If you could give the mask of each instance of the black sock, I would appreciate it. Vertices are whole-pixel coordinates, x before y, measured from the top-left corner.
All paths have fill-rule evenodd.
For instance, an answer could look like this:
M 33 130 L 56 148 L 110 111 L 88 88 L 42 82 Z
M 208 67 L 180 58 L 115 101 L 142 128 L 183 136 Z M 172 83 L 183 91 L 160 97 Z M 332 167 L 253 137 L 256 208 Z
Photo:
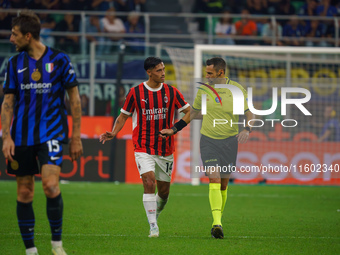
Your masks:
M 23 242 L 24 242 L 26 249 L 30 248 L 35 247 L 34 242 L 34 234 L 35 218 L 32 205 L 32 202 L 26 203 L 24 203 L 17 201 L 17 214 L 18 222 Z
M 61 192 L 57 197 L 53 198 L 47 198 L 47 214 L 50 224 L 51 231 L 52 235 L 52 241 L 61 241 L 62 227 L 63 204 L 63 202 L 61 194 Z

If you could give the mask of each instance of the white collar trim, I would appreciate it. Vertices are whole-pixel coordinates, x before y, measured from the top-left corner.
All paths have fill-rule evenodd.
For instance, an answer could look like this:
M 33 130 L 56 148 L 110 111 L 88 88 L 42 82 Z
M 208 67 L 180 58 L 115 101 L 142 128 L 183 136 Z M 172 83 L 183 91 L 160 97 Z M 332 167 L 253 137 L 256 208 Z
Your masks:
M 143 82 L 144 86 L 149 90 L 155 92 L 161 90 L 163 86 L 163 84 L 162 82 L 160 87 L 155 89 L 156 88 L 152 88 L 145 83 L 147 82 Z

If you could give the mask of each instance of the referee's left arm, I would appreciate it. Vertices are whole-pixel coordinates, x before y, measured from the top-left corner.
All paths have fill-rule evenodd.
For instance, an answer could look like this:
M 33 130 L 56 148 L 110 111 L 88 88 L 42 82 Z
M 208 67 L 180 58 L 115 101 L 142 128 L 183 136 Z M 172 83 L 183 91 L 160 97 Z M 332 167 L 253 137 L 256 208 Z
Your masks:
M 246 123 L 247 123 L 244 129 L 237 135 L 239 144 L 240 143 L 246 143 L 248 141 L 249 135 L 252 130 L 252 129 L 248 124 L 249 120 L 254 119 L 255 117 L 255 115 L 251 112 L 248 109 L 245 114 L 246 118 Z

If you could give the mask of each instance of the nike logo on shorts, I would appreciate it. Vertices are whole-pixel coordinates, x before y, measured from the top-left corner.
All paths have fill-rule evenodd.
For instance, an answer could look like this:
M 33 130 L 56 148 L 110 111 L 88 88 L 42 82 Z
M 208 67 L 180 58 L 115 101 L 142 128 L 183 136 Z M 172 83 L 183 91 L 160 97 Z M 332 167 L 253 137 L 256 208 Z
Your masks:
M 54 160 L 58 160 L 60 157 L 51 156 L 51 160 L 54 161 Z

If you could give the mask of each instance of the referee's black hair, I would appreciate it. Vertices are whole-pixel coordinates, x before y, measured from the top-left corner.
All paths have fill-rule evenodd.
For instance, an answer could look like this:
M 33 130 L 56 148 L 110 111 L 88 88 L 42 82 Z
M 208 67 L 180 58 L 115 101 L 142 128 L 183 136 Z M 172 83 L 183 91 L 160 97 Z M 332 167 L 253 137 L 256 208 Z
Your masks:
M 160 58 L 156 57 L 147 57 L 149 58 L 145 59 L 144 63 L 144 67 L 145 71 L 150 70 L 148 69 L 153 69 L 155 67 L 159 64 L 163 62 Z
M 206 63 L 207 66 L 213 65 L 214 70 L 217 72 L 222 69 L 224 72 L 225 74 L 226 64 L 226 63 L 223 58 L 219 57 L 214 57 L 212 58 L 207 60 Z
M 26 35 L 27 33 L 31 33 L 33 38 L 36 40 L 39 40 L 41 27 L 40 20 L 36 14 L 31 11 L 27 10 L 20 12 L 19 16 L 16 17 L 12 19 L 12 29 L 14 26 L 18 26 L 20 31 L 23 35 Z

